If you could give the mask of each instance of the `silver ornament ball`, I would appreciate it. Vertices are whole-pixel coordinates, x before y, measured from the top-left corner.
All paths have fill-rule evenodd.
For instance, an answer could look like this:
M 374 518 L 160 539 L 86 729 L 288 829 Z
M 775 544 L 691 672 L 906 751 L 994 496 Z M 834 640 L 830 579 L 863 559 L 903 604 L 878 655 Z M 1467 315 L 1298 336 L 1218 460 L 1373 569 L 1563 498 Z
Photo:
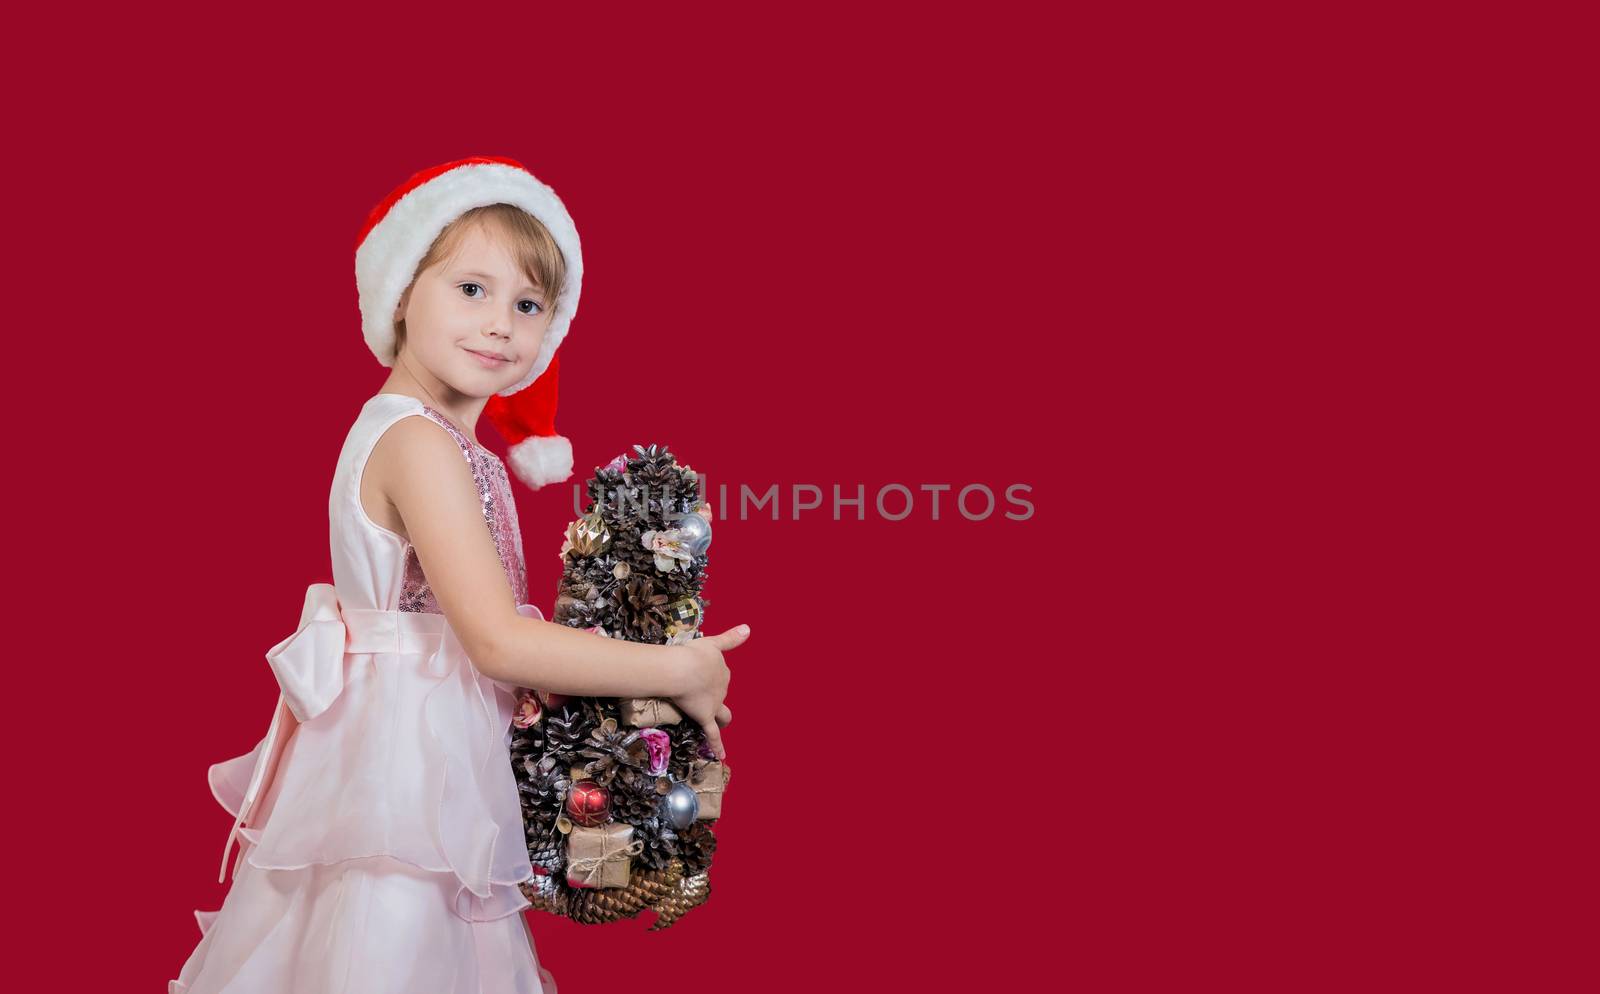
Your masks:
M 686 545 L 692 554 L 697 555 L 704 554 L 711 543 L 712 535 L 711 523 L 700 514 L 691 512 L 676 519 L 672 524 L 683 536 Z
M 688 784 L 679 782 L 673 785 L 663 802 L 663 809 L 670 824 L 677 829 L 686 829 L 694 823 L 699 814 L 699 803 L 697 794 Z

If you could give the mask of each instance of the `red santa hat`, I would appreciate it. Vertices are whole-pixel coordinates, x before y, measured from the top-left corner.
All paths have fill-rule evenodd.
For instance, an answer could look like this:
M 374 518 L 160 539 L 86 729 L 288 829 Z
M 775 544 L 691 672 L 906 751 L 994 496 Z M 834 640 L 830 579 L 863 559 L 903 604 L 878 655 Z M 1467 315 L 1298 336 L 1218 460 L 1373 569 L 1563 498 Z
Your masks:
M 508 453 L 514 473 L 533 489 L 570 478 L 573 465 L 571 442 L 557 433 L 554 426 L 559 365 L 556 353 L 578 308 L 583 272 L 580 242 L 573 221 L 555 192 L 513 159 L 479 155 L 442 164 L 418 172 L 385 197 L 370 214 L 357 239 L 355 265 L 363 338 L 382 366 L 393 366 L 397 342 L 393 315 L 422 258 L 445 227 L 468 210 L 501 202 L 519 207 L 543 223 L 564 257 L 566 277 L 539 353 L 526 377 L 487 401 L 484 412 L 509 443 Z

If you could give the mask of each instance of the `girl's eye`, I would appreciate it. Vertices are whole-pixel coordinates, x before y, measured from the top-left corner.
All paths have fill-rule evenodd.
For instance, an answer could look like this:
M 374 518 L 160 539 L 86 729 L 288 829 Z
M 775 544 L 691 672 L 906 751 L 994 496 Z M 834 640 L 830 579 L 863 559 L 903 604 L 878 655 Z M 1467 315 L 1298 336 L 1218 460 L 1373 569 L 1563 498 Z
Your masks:
M 519 309 L 522 304 L 530 304 L 532 309 L 521 311 L 525 314 L 536 314 L 544 312 L 543 305 L 536 301 L 528 299 L 519 302 Z M 479 291 L 484 290 L 481 285 L 469 281 L 458 285 L 470 299 L 478 299 L 478 295 L 471 293 L 468 288 L 474 288 Z

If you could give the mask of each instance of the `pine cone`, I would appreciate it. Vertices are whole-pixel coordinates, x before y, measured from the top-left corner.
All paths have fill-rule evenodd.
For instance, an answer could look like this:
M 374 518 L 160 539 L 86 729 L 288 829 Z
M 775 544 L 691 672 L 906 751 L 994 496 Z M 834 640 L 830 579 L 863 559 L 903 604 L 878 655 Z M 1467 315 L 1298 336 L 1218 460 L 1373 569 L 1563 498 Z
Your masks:
M 626 637 L 635 641 L 661 643 L 665 638 L 664 630 L 670 619 L 666 610 L 669 600 L 667 595 L 658 591 L 655 582 L 647 576 L 634 576 L 624 587 L 623 607 L 626 613 Z
M 558 588 L 558 594 L 552 621 L 572 627 L 587 627 L 598 622 L 594 616 L 608 609 L 609 603 L 601 597 L 598 584 L 587 576 L 578 575 L 579 571 L 588 572 L 585 566 L 575 566 L 570 563 Z
M 529 880 L 518 884 L 519 890 L 530 902 L 532 910 L 543 910 L 559 915 L 565 915 L 565 900 L 563 895 L 553 889 L 549 882 L 549 878 L 537 874 Z
M 680 510 L 682 500 L 680 492 L 681 476 L 674 470 L 668 470 L 660 473 L 638 479 L 641 500 L 644 504 L 645 516 L 653 526 L 667 528 Z
M 626 470 L 619 470 L 603 468 L 597 468 L 594 476 L 587 482 L 586 491 L 591 502 L 584 513 L 592 513 L 597 505 L 604 504 L 616 488 L 624 485 Z
M 531 833 L 528 848 L 530 864 L 549 870 L 551 875 L 558 876 L 564 873 L 566 864 L 565 835 L 554 829 L 553 824 L 547 834 L 535 836 Z
M 587 716 L 592 727 L 600 727 L 608 720 L 620 725 L 620 712 L 619 707 L 615 699 L 586 697 L 579 700 L 579 705 Z
M 658 815 L 663 795 L 657 787 L 658 779 L 638 769 L 628 767 L 622 769 L 611 785 L 612 816 L 614 820 L 635 825 Z
M 695 763 L 705 761 L 699 751 L 705 740 L 704 732 L 697 724 L 690 720 L 687 719 L 665 728 L 671 736 L 672 750 L 669 762 L 669 772 L 675 779 L 687 781 Z
M 680 875 L 676 877 L 674 889 L 670 894 L 653 905 L 658 917 L 649 930 L 662 930 L 670 927 L 687 912 L 707 901 L 711 892 L 708 873 L 702 872 L 692 875 Z M 675 868 L 681 871 L 682 867 L 675 864 Z
M 518 779 L 518 787 L 522 802 L 525 820 L 531 833 L 537 824 L 540 832 L 552 824 L 562 812 L 570 785 L 567 769 L 553 754 L 536 762 L 530 756 L 521 761 L 522 772 Z
M 591 728 L 588 737 L 577 751 L 577 755 L 588 760 L 586 767 L 587 776 L 604 786 L 609 788 L 619 769 L 635 765 L 636 761 L 623 742 L 634 730 L 619 727 L 612 718 L 609 724 L 601 724 Z
M 574 707 L 570 703 L 563 706 L 560 713 L 547 712 L 543 722 L 545 726 L 546 756 L 555 756 L 559 764 L 570 762 L 570 758 L 582 745 L 595 723 L 581 707 Z
M 670 468 L 675 466 L 675 458 L 665 445 L 652 444 L 648 448 L 637 445 L 633 447 L 637 457 L 628 459 L 628 472 L 636 477 L 642 472 L 655 472 L 664 467 Z
M 594 601 L 598 596 L 598 592 L 593 582 L 587 574 L 590 560 L 583 558 L 577 558 L 570 569 L 564 571 L 563 577 L 558 586 L 558 593 L 578 601 Z
M 546 880 L 543 886 L 531 881 L 520 888 L 534 908 L 571 918 L 582 924 L 604 924 L 634 917 L 644 910 L 654 910 L 657 916 L 649 931 L 667 929 L 691 909 L 706 901 L 710 893 L 708 873 L 685 877 L 682 861 L 674 860 L 663 870 L 633 869 L 626 888 L 583 889 L 566 887 L 563 876 Z
M 656 816 L 643 819 L 634 826 L 633 839 L 643 843 L 642 851 L 636 859 L 647 869 L 664 870 L 678 854 L 678 838 L 673 828 L 662 817 Z
M 692 875 L 709 869 L 716 849 L 717 841 L 714 833 L 707 822 L 697 822 L 678 834 L 678 850 L 687 874 Z
M 536 761 L 543 756 L 545 749 L 545 737 L 543 720 L 525 729 L 513 727 L 511 741 L 508 748 L 514 769 L 520 768 L 523 758 L 531 758 Z
M 591 924 L 610 922 L 635 917 L 644 910 L 679 899 L 681 871 L 663 870 L 659 871 L 643 870 L 635 866 L 631 872 L 628 886 L 621 888 L 567 888 L 565 902 L 567 915 L 580 923 Z
M 653 445 L 647 449 L 635 445 L 639 457 L 629 462 L 628 481 L 638 490 L 648 524 L 646 528 L 666 528 L 677 514 L 690 510 L 698 501 L 698 482 L 692 473 L 685 474 L 677 465 L 675 459 L 667 448 Z

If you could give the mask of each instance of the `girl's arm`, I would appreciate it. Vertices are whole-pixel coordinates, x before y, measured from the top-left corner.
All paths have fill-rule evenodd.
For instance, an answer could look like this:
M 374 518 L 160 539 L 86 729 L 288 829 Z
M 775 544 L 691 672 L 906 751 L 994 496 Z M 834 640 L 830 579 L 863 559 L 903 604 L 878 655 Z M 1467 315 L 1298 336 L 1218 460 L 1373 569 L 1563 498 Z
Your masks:
M 689 708 L 684 713 L 704 727 L 715 753 L 722 755 L 716 717 L 722 709 L 730 674 L 721 653 L 742 643 L 748 635 L 747 627 L 674 647 L 603 638 L 558 624 L 520 615 L 482 513 L 479 495 L 459 445 L 443 428 L 425 417 L 406 417 L 392 425 L 377 442 L 365 470 L 399 514 L 443 614 L 480 673 L 503 683 L 577 696 L 665 697 Z

